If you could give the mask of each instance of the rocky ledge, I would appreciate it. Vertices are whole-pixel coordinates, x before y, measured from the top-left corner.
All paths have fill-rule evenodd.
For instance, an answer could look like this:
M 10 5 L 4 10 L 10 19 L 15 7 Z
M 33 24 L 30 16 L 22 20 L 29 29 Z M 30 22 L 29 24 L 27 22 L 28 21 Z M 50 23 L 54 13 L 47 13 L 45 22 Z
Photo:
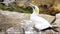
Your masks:
M 24 20 L 29 20 L 30 19 L 30 15 L 32 14 L 27 14 L 15 12 L 7 11 L 0 10 L 0 32 L 4 31 L 5 33 L 6 31 L 6 30 L 10 28 L 12 30 L 10 31 L 16 32 L 20 32 L 18 31 L 22 32 L 21 24 L 20 25 L 16 25 L 17 23 L 21 23 L 21 21 Z M 59 32 L 56 32 L 52 30 L 48 30 L 42 31 L 42 34 L 59 34 L 60 33 L 60 16 L 59 18 L 60 14 L 60 13 L 58 14 L 55 15 L 57 16 L 53 16 L 45 14 L 39 14 L 39 16 L 45 18 L 48 22 L 49 20 L 49 23 L 53 26 L 59 27 L 55 29 L 59 31 Z M 12 29 L 15 27 L 17 29 Z

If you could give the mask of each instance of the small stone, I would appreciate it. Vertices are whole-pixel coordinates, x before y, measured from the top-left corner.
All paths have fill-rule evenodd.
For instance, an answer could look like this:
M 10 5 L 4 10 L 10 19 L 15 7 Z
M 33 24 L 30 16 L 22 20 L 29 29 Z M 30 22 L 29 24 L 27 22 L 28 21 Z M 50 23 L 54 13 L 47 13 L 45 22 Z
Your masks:
M 60 19 L 60 13 L 59 13 L 57 14 L 56 15 L 56 19 Z

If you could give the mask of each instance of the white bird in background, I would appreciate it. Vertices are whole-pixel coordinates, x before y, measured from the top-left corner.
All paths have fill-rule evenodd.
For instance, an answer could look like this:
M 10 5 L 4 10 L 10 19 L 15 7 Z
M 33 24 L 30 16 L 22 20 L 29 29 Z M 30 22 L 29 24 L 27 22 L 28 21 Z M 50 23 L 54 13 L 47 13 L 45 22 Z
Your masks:
M 31 6 L 33 8 L 33 12 L 30 17 L 30 18 L 35 24 L 35 26 L 34 27 L 39 30 L 44 30 L 42 29 L 50 28 L 55 31 L 52 26 L 47 20 L 43 18 L 38 16 L 39 14 L 39 8 L 36 6 L 32 4 L 30 4 L 30 8 Z
M 1 3 L 5 4 L 7 6 L 10 4 L 8 3 L 15 2 L 15 0 L 5 0 L 2 2 L 0 2 Z

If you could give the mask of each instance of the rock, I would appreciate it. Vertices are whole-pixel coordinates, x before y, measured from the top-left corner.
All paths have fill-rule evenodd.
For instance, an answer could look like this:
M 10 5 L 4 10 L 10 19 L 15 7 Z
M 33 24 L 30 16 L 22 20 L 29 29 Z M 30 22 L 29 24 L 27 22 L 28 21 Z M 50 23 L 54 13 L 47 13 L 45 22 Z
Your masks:
M 23 19 L 28 19 L 29 17 L 27 18 L 28 14 L 25 15 L 24 13 L 18 13 L 18 12 L 10 12 L 10 11 L 0 11 L 0 13 L 2 16 L 1 16 L 3 18 L 4 21 L 3 22 L 5 21 L 5 24 L 7 21 L 8 23 L 12 23 L 13 24 L 13 23 L 17 23 L 20 22 L 21 20 L 23 20 Z M 4 17 L 3 17 L 4 16 Z M 5 20 L 6 20 L 6 21 Z M 15 22 L 16 21 L 16 22 Z
M 60 33 L 60 15 L 60 13 L 56 14 L 56 19 L 54 23 L 52 24 L 54 25 L 59 28 L 56 28 L 56 30 L 59 31 L 59 32 L 57 32 L 55 33 L 58 34 Z
M 56 32 L 52 30 L 46 30 L 46 32 L 45 30 L 46 34 L 56 34 Z
M 60 12 L 60 0 L 55 0 L 55 2 L 53 6 L 51 7 L 53 7 L 55 11 Z
M 26 1 L 30 2 L 27 0 L 16 0 L 16 5 L 20 7 L 27 8 L 25 7 L 28 5 L 24 4 L 28 2 Z
M 0 34 L 4 34 L 4 32 L 0 32 Z
M 58 25 L 56 26 L 60 27 L 60 13 L 56 14 L 56 19 L 54 23 L 52 24 L 54 25 Z
M 22 6 L 24 6 L 26 2 L 29 2 L 38 6 L 43 5 L 51 6 L 49 5 L 53 4 L 53 1 L 55 0 L 48 0 L 50 1 L 46 0 L 36 0 L 38 1 L 34 0 L 16 0 L 17 5 L 21 7 Z
M 57 27 L 60 27 L 60 19 L 56 19 L 56 20 L 53 24 L 53 25 L 57 25 Z
M 0 10 L 0 26 L 1 24 L 0 29 L 6 31 L 6 29 L 7 29 L 13 26 L 17 23 L 21 23 L 19 22 L 24 19 L 29 19 L 29 15 L 27 14 L 25 15 L 24 13 L 12 12 L 8 11 L 4 11 Z
M 11 34 L 23 34 L 23 29 L 21 27 L 20 29 L 17 27 L 11 27 L 7 29 L 6 32 L 6 33 Z
M 59 13 L 57 14 L 56 15 L 56 19 L 60 19 L 60 13 Z

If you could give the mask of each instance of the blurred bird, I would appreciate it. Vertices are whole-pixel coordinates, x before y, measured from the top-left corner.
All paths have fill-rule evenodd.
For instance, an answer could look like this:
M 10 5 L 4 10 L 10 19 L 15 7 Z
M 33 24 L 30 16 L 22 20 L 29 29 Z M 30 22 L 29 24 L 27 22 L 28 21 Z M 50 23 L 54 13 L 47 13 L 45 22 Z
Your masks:
M 30 4 L 29 6 L 33 8 L 33 13 L 32 13 L 30 18 L 35 24 L 35 28 L 39 30 L 43 30 L 49 28 L 50 28 L 55 31 L 58 32 L 58 31 L 54 29 L 52 25 L 45 19 L 41 17 L 37 16 L 39 15 L 39 9 L 36 5 Z
M 10 4 L 8 3 L 15 2 L 15 0 L 5 0 L 2 2 L 0 2 L 1 3 L 5 4 L 7 6 Z

